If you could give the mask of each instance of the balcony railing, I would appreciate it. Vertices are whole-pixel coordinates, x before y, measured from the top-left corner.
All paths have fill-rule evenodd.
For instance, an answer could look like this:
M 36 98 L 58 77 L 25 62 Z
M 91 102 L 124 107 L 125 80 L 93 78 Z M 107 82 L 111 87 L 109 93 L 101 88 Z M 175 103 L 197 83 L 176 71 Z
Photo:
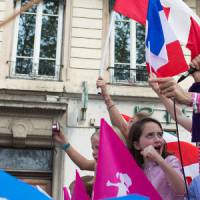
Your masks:
M 116 64 L 115 67 L 108 67 L 108 71 L 110 72 L 111 80 L 112 83 L 120 83 L 135 84 L 146 85 L 148 80 L 148 74 L 146 70 L 146 65 L 142 64 L 143 65 L 136 65 L 136 69 L 132 69 L 131 70 L 130 65 L 122 64 Z
M 62 66 L 63 65 L 55 65 L 55 62 L 41 62 L 41 64 L 30 62 L 29 63 L 23 62 L 15 62 L 10 61 L 6 62 L 9 64 L 10 71 L 9 75 L 13 78 L 35 79 L 50 80 L 59 80 L 60 74 L 60 70 Z

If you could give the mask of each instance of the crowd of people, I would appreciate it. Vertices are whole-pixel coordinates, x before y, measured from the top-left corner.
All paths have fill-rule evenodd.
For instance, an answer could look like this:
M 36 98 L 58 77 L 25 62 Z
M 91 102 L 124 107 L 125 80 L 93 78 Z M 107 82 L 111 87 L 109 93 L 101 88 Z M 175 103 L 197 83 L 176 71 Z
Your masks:
M 116 133 L 121 138 L 140 168 L 143 170 L 146 176 L 161 196 L 163 200 L 182 200 L 187 198 L 191 200 L 196 200 L 200 199 L 200 176 L 196 177 L 189 186 L 185 184 L 180 161 L 177 157 L 168 153 L 166 149 L 166 143 L 163 137 L 163 129 L 159 121 L 148 116 L 148 113 L 138 113 L 127 122 L 124 119 L 109 94 L 105 80 L 99 77 L 97 81 L 97 87 L 101 89 L 101 94 L 107 107 L 111 122 Z M 184 104 L 188 106 L 193 106 L 193 119 L 189 119 L 183 115 L 180 108 L 176 105 L 177 122 L 189 131 L 193 133 L 192 142 L 200 142 L 198 132 L 200 132 L 200 119 L 199 117 L 200 111 L 200 55 L 191 61 L 190 66 L 198 70 L 192 74 L 195 82 L 190 89 L 189 92 L 184 91 L 176 82 L 173 78 L 157 78 L 154 74 L 150 74 L 149 84 L 159 97 L 166 109 L 171 115 L 174 120 L 175 116 L 172 98 L 176 99 L 180 104 Z M 87 170 L 94 171 L 94 175 L 84 179 L 87 190 L 91 197 L 92 187 L 95 177 L 96 164 L 98 159 L 99 135 L 99 129 L 91 136 L 91 143 L 93 160 L 89 160 L 80 154 L 69 142 L 67 138 L 60 130 L 58 134 L 54 134 L 54 140 L 59 143 L 74 163 L 82 170 Z M 188 198 L 186 193 L 188 186 L 189 196 Z

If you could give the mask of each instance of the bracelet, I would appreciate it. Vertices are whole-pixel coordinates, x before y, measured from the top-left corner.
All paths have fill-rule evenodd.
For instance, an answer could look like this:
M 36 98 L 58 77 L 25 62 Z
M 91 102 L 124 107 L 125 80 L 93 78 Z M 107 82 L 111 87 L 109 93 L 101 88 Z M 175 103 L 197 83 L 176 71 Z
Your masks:
M 108 107 L 108 111 L 113 107 L 116 105 L 114 104 L 113 104 Z
M 70 143 L 65 143 L 67 144 L 63 144 L 61 147 L 64 151 L 68 151 L 66 150 L 70 147 Z

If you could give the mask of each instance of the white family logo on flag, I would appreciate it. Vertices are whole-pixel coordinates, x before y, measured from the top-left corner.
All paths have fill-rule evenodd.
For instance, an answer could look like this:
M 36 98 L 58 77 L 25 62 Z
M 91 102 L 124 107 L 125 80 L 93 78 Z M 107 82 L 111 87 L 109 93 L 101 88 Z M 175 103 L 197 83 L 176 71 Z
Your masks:
M 109 180 L 107 181 L 106 186 L 113 186 L 118 188 L 118 192 L 116 196 L 117 197 L 123 196 L 127 195 L 129 191 L 129 187 L 132 185 L 132 181 L 130 177 L 129 178 L 128 174 L 117 172 L 116 174 L 116 178 L 119 179 L 119 182 L 114 183 Z
M 144 173 L 139 167 L 134 160 L 128 149 L 125 146 L 123 142 L 122 142 L 114 131 L 103 118 L 101 121 L 100 135 L 99 154 L 97 166 L 96 179 L 94 185 L 93 200 L 96 200 L 114 197 L 126 196 L 133 193 L 138 194 L 149 197 L 151 199 L 161 200 L 161 198 L 157 192 L 150 183 Z M 112 165 L 112 168 L 108 167 Z

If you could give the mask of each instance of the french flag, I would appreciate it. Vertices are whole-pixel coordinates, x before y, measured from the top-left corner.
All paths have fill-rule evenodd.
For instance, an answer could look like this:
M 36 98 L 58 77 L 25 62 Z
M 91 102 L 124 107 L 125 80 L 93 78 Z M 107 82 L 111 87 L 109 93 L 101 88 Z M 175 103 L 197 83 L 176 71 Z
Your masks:
M 180 44 L 175 35 L 167 20 L 165 13 L 161 4 L 159 0 L 149 0 L 149 4 L 148 9 L 146 27 L 146 60 L 149 71 L 153 71 L 155 73 L 160 77 L 173 76 L 188 70 L 188 66 L 185 60 Z
M 186 4 L 181 0 L 161 0 L 161 2 L 164 8 L 168 10 L 168 21 L 171 27 L 173 28 L 174 32 L 182 45 L 186 46 L 191 52 L 191 57 L 192 59 L 196 57 L 200 52 L 200 18 L 189 8 L 187 4 Z
M 138 1 L 132 0 L 116 0 L 114 10 L 145 25 L 144 20 L 146 20 L 146 59 L 148 71 L 153 71 L 158 77 L 162 77 L 173 76 L 179 74 L 188 70 L 188 66 L 186 62 L 179 42 L 174 33 L 167 20 L 166 15 L 161 4 L 159 0 L 142 0 Z

